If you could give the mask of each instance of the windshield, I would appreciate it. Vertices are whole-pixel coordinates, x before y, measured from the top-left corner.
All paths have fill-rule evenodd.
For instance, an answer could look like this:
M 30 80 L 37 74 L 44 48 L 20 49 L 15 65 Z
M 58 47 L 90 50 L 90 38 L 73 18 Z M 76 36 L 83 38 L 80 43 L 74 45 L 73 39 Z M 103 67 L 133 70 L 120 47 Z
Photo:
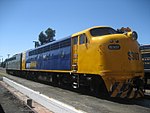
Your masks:
M 118 32 L 113 29 L 108 27 L 105 27 L 101 28 L 95 28 L 90 30 L 90 34 L 93 36 L 100 36 L 112 34 L 118 34 L 116 33 Z

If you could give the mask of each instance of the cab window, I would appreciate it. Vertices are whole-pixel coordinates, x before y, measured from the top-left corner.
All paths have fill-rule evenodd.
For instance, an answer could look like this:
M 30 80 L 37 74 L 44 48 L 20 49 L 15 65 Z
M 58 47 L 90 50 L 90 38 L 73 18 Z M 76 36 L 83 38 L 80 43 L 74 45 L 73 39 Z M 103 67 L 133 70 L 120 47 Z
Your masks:
M 73 38 L 73 45 L 77 45 L 78 43 L 78 36 L 74 37 Z
M 85 34 L 81 34 L 80 37 L 80 42 L 78 43 L 82 44 L 87 43 L 87 38 Z
M 107 27 L 104 27 L 100 28 L 95 28 L 90 30 L 90 34 L 95 37 L 98 36 L 108 35 L 113 34 L 117 34 L 117 33 L 114 29 Z

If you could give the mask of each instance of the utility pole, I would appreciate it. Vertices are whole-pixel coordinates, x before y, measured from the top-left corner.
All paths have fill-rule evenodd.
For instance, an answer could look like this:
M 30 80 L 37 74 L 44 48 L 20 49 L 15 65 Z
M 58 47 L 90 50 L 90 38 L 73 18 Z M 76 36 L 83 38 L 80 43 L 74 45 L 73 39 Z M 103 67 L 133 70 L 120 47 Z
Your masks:
M 0 62 L 1 62 L 1 60 L 2 60 L 3 63 L 3 56 L 0 56 Z M 1 59 L 2 58 L 2 59 Z
M 7 55 L 9 59 L 10 54 L 7 54 Z
M 39 45 L 40 46 L 39 42 L 37 41 L 33 41 L 35 47 L 36 49 Z
M 3 56 L 0 56 L 0 68 L 2 66 L 3 62 Z

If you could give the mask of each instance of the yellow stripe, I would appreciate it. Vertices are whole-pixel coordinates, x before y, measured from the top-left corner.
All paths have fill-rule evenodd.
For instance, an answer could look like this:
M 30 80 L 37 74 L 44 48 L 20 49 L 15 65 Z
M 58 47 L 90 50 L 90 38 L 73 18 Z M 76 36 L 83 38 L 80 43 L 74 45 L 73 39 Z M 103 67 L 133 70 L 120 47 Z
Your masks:
M 69 73 L 73 73 L 73 71 L 69 71 L 59 70 L 44 70 L 32 69 L 24 69 L 22 70 L 29 71 L 35 71 L 48 72 L 56 72 Z
M 124 84 L 123 83 L 119 83 L 119 84 L 115 90 L 113 92 L 111 96 L 112 97 L 116 97 L 119 92 L 121 88 Z
M 143 98 L 144 96 L 144 94 L 142 90 L 139 90 L 139 92 L 142 96 Z
M 130 95 L 128 98 L 132 99 L 131 98 L 139 98 L 139 97 L 143 97 L 144 96 L 144 93 L 140 90 L 137 93 L 139 94 L 136 95 L 136 97 L 134 97 L 135 94 L 136 93 L 136 91 L 132 90 L 131 94 Z M 140 94 L 142 94 L 140 95 Z M 141 96 L 141 95 L 143 95 Z
M 129 89 L 127 90 L 126 91 L 122 93 L 120 97 L 123 98 L 125 98 L 126 97 L 128 92 L 129 92 Z
M 130 99 L 134 97 L 135 91 L 134 92 L 132 88 L 132 92 L 131 92 L 129 97 L 127 98 L 131 98 Z
M 142 96 L 138 93 L 136 97 L 134 98 L 138 98 Z

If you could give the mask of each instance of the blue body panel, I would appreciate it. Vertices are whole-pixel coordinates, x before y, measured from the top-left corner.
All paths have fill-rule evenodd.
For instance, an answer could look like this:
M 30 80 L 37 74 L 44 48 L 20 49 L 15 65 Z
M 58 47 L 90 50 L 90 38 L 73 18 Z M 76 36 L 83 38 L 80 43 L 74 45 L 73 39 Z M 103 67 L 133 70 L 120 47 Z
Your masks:
M 32 50 L 30 50 L 26 52 L 26 69 L 30 69 L 47 70 L 71 70 L 71 39 L 70 37 L 68 38 L 63 39 L 65 40 L 56 41 L 45 45 Z M 47 47 L 47 48 L 53 44 L 58 45 L 56 46 L 55 47 L 55 48 L 47 50 L 43 50 L 44 48 L 46 49 L 46 45 Z M 37 51 L 35 50 L 40 51 L 40 49 L 42 50 L 45 52 L 37 53 L 35 52 Z M 30 53 L 32 52 L 34 53 L 31 56 Z M 67 40 L 67 43 L 63 41 Z M 64 42 L 64 46 L 63 44 Z M 34 52 L 32 51 L 36 51 Z

